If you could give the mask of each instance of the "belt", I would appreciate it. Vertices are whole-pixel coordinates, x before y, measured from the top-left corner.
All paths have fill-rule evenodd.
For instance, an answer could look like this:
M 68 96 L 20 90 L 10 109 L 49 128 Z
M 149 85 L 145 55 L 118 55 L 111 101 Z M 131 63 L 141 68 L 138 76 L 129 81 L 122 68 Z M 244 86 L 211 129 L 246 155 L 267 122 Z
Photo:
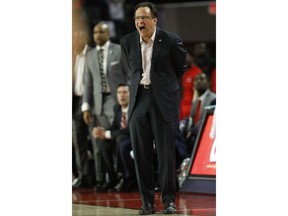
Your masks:
M 152 89 L 152 85 L 150 83 L 149 85 L 139 84 L 139 86 L 145 89 L 148 89 L 146 90 Z
M 103 97 L 104 96 L 108 96 L 112 94 L 109 92 L 102 92 Z

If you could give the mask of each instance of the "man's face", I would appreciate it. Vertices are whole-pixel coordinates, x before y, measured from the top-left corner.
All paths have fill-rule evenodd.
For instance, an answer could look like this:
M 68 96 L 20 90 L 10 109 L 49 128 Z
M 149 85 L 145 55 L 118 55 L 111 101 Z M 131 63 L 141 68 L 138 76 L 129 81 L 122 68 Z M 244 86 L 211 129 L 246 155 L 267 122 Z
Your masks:
M 127 86 L 121 86 L 117 88 L 117 100 L 120 105 L 120 106 L 124 106 L 124 107 L 128 106 L 130 100 L 130 96 L 129 87 Z
M 206 74 L 202 73 L 198 74 L 197 74 L 194 79 L 194 86 L 196 90 L 201 91 L 206 91 L 209 87 L 209 82 L 206 76 Z
M 203 43 L 199 43 L 195 45 L 194 50 L 194 55 L 198 57 L 205 57 L 206 53 L 207 53 L 207 49 L 205 44 Z
M 134 19 L 136 28 L 143 39 L 148 38 L 149 38 L 152 36 L 156 26 L 157 20 L 157 18 L 152 16 L 151 11 L 149 7 L 139 7 L 135 12 Z
M 110 37 L 109 32 L 108 25 L 106 24 L 100 24 L 95 26 L 93 32 L 93 36 L 94 40 L 97 45 L 102 46 L 108 41 Z

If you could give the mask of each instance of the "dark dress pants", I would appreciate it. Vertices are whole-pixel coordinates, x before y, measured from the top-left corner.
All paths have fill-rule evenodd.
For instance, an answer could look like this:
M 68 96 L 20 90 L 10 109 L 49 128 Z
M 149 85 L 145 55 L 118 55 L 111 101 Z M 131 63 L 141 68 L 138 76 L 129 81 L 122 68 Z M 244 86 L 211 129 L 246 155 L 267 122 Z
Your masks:
M 72 109 L 73 119 L 72 125 L 73 133 L 72 131 L 73 136 L 72 140 L 73 140 L 74 149 L 75 153 L 75 163 L 77 168 L 78 174 L 78 178 L 82 178 L 83 176 L 87 177 L 88 173 L 88 156 L 87 152 L 88 148 L 88 140 L 89 130 L 83 119 L 82 113 L 80 109 L 82 101 L 82 97 L 74 96 L 73 97 L 73 105 Z
M 115 142 L 111 140 L 99 140 L 99 147 L 101 155 L 105 164 L 105 166 L 109 175 L 109 181 L 116 181 L 117 175 L 114 166 L 114 160 L 115 146 Z
M 153 89 L 145 89 L 139 85 L 139 89 L 137 95 L 136 103 L 129 122 L 129 127 L 135 160 L 135 165 L 138 184 L 141 195 L 142 204 L 146 205 L 149 203 L 154 204 L 154 190 L 155 186 L 154 183 L 153 150 L 153 140 L 155 140 L 156 149 L 158 158 L 158 166 L 159 172 L 160 190 L 162 194 L 162 201 L 165 207 L 171 202 L 175 202 L 176 197 L 175 180 L 176 175 L 175 164 L 175 152 L 176 130 L 176 122 L 166 122 L 163 118 L 155 102 L 153 95 Z
M 119 151 L 119 156 L 121 163 L 123 167 L 123 172 L 124 178 L 129 179 L 136 179 L 135 168 L 134 161 L 130 154 L 130 152 L 132 149 L 132 147 L 130 137 L 125 140 L 119 143 L 118 149 Z

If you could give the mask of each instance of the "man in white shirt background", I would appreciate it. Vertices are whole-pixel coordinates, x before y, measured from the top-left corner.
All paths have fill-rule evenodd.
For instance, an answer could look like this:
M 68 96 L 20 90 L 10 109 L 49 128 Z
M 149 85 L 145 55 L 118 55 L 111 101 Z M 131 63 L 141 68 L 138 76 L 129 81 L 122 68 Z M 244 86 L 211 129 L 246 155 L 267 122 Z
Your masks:
M 89 130 L 83 119 L 81 108 L 84 90 L 84 68 L 86 53 L 92 49 L 88 44 L 88 34 L 86 29 L 77 27 L 73 32 L 73 41 L 72 64 L 73 62 L 72 71 L 72 96 L 72 117 L 73 121 L 72 126 L 73 131 L 72 132 L 73 137 L 72 139 L 74 155 L 75 164 L 73 168 L 77 167 L 76 168 L 73 174 L 74 180 L 73 178 L 72 187 L 74 188 L 85 187 L 89 187 L 88 176 L 88 165 Z

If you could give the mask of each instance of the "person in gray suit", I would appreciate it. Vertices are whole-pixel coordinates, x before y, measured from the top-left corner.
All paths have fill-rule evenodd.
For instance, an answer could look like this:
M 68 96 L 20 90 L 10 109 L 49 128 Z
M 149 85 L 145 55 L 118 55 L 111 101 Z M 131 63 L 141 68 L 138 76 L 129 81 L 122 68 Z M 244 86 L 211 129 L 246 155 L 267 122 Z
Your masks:
M 120 61 L 121 55 L 120 45 L 110 42 L 109 26 L 104 22 L 100 22 L 93 28 L 93 38 L 97 46 L 91 50 L 87 55 L 85 63 L 84 76 L 84 81 L 85 85 L 83 99 L 82 109 L 84 121 L 89 125 L 93 125 L 93 127 L 101 126 L 108 129 L 112 123 L 114 116 L 113 107 L 117 101 L 116 94 L 116 87 L 121 83 L 125 83 L 127 79 L 123 72 Z M 101 153 L 99 149 L 99 141 L 97 138 L 95 144 L 93 142 L 93 152 L 94 156 L 97 182 L 105 182 L 105 174 L 102 169 L 101 160 Z M 116 175 L 114 170 L 108 170 L 109 177 L 109 181 L 115 181 Z
M 154 214 L 156 210 L 154 203 L 154 191 L 155 187 L 154 182 L 153 155 L 154 143 L 157 152 L 159 173 L 160 189 L 162 196 L 162 203 L 164 207 L 163 214 L 172 214 L 176 212 L 175 200 L 176 198 L 176 182 L 175 155 L 176 131 L 178 120 L 180 107 L 180 88 L 178 83 L 179 79 L 187 69 L 186 57 L 187 52 L 179 36 L 156 27 L 157 21 L 157 10 L 154 4 L 150 2 L 139 2 L 134 9 L 134 14 L 135 26 L 137 30 L 123 37 L 120 41 L 122 52 L 123 66 L 124 70 L 131 73 L 131 96 L 128 119 L 133 151 L 138 185 L 143 206 L 139 211 L 140 215 Z

